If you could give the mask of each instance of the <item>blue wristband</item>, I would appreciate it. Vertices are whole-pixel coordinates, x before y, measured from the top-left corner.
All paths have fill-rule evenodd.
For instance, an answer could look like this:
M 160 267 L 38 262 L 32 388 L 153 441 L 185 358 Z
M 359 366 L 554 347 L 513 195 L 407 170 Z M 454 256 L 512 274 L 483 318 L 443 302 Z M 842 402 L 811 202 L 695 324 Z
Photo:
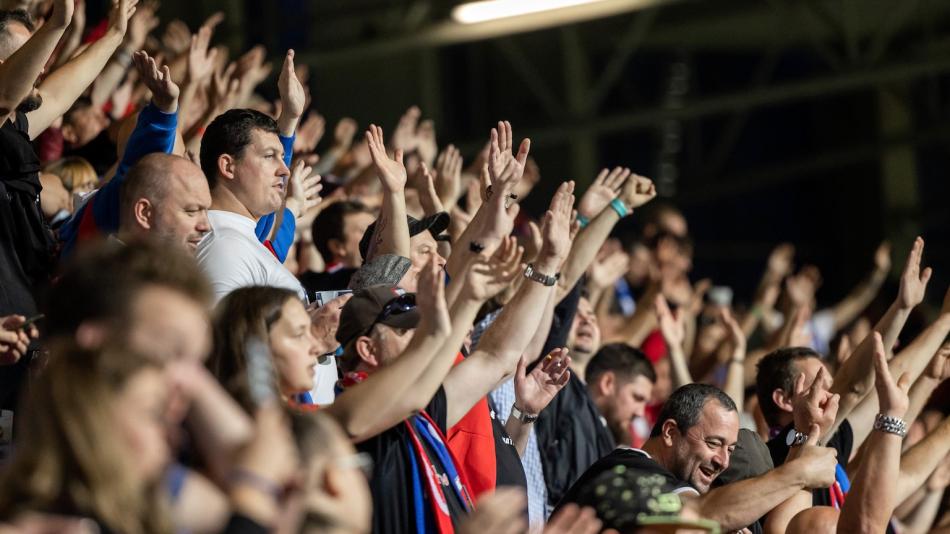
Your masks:
M 590 220 L 586 217 L 580 214 L 578 214 L 576 219 L 580 226 L 580 228 L 584 228 L 585 227 L 589 224 Z
M 621 219 L 625 217 L 630 213 L 625 205 L 619 198 L 614 198 L 610 204 L 612 209 L 618 214 Z

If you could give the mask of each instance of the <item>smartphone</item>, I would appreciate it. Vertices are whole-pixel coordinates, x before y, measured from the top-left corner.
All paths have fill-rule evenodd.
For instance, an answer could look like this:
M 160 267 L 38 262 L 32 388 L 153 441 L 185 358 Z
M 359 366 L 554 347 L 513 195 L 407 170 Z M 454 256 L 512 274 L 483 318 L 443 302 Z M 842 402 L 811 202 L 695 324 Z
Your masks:
M 344 290 L 320 291 L 311 293 L 310 303 L 317 307 L 321 307 L 330 301 L 340 296 L 353 293 L 353 291 L 349 289 L 342 289 Z
M 731 307 L 733 296 L 733 290 L 727 286 L 714 286 L 709 289 L 708 294 L 709 301 L 715 305 L 723 307 Z
M 24 323 L 16 328 L 23 330 L 27 329 L 29 326 L 38 321 L 45 318 L 45 314 L 38 314 L 26 319 Z
M 245 349 L 249 393 L 252 403 L 257 407 L 276 403 L 279 398 L 276 382 L 276 375 L 268 346 L 262 339 L 253 336 L 248 339 Z

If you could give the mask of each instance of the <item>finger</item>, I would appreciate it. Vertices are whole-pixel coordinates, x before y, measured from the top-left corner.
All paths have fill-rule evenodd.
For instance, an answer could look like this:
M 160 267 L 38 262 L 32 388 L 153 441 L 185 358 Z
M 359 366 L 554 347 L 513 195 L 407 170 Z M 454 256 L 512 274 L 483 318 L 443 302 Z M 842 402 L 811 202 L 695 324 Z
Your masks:
M 897 385 L 903 392 L 908 393 L 911 383 L 911 378 L 910 374 L 905 372 L 899 377 Z
M 806 445 L 817 446 L 819 442 L 821 432 L 818 424 L 813 423 L 809 426 L 808 437 L 805 443 Z
M 599 173 L 592 184 L 597 185 L 604 184 L 607 182 L 608 174 L 608 169 L 602 169 Z
M 800 396 L 805 390 L 805 373 L 801 373 L 797 376 L 794 388 L 794 396 Z
M 526 165 L 526 161 L 530 151 L 530 147 L 531 141 L 527 138 L 522 141 L 516 158 L 522 168 Z
M 516 380 L 523 381 L 526 377 L 526 370 L 527 364 L 524 356 L 522 355 L 519 359 L 517 366 L 516 373 Z
M 887 363 L 886 354 L 883 347 L 883 343 L 880 335 L 878 332 L 874 332 L 874 363 L 875 369 L 878 379 L 883 381 L 888 384 L 892 384 L 893 382 Z

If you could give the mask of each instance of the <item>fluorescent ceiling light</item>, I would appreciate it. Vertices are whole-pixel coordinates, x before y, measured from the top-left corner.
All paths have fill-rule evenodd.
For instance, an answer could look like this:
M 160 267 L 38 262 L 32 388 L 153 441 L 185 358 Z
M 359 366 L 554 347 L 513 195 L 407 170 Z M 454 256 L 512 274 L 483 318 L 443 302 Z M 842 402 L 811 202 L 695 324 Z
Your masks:
M 603 0 L 483 0 L 464 4 L 454 8 L 452 12 L 452 18 L 456 21 L 463 24 L 471 24 L 504 18 L 526 15 L 545 11 L 594 3 L 602 1 Z

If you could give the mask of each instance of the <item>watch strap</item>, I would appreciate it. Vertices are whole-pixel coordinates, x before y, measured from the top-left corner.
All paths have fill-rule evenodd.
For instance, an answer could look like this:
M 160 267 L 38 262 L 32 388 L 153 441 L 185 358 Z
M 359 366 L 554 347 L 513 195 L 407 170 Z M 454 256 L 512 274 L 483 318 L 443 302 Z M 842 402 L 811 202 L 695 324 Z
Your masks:
M 529 414 L 518 408 L 516 404 L 513 403 L 510 416 L 514 417 L 520 421 L 525 424 L 530 424 L 535 422 L 538 418 L 538 414 Z

